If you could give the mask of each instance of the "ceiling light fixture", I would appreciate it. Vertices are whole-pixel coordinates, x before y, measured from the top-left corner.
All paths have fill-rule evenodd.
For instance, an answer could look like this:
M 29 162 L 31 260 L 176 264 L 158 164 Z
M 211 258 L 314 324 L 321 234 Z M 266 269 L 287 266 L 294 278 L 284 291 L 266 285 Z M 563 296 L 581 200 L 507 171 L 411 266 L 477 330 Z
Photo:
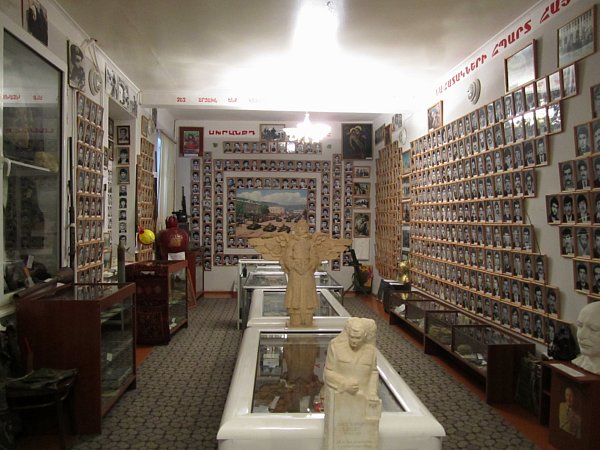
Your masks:
M 300 142 L 319 142 L 330 133 L 331 127 L 328 125 L 320 123 L 311 123 L 308 111 L 305 115 L 303 122 L 299 122 L 295 128 L 284 128 L 284 132 L 286 133 L 288 140 Z

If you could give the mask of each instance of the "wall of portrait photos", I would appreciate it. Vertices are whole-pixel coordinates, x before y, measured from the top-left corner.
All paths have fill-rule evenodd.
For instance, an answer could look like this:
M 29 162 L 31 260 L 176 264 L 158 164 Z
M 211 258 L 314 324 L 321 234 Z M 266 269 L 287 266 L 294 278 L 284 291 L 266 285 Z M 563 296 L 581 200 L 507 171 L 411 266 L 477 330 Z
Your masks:
M 95 102 L 81 92 L 77 92 L 76 96 L 77 108 L 77 126 L 75 178 L 74 188 L 76 200 L 75 204 L 76 250 L 76 277 L 79 282 L 100 282 L 102 278 L 103 250 L 104 246 L 103 237 L 103 206 L 105 200 L 103 196 L 103 174 L 105 153 L 102 146 L 104 133 L 103 124 L 103 109 L 101 105 Z
M 593 57 L 596 64 L 594 19 L 598 11 L 587 1 L 559 17 L 551 19 L 504 55 L 504 71 L 500 71 L 501 57 L 464 81 L 465 86 L 480 76 L 482 86 L 487 86 L 486 96 L 469 109 L 465 94 L 447 86 L 443 96 L 443 111 L 452 120 L 441 120 L 441 126 L 432 128 L 427 115 L 423 114 L 421 129 L 431 129 L 411 142 L 410 209 L 410 243 L 413 283 L 420 288 L 486 319 L 542 343 L 551 341 L 557 329 L 574 321 L 581 306 L 600 295 L 600 218 L 595 212 L 600 205 L 600 180 L 600 158 L 595 155 L 600 149 L 599 99 L 598 78 L 586 61 Z M 531 44 L 531 69 L 511 75 L 509 60 Z M 580 49 L 565 45 L 561 37 L 567 31 L 582 36 Z M 596 233 L 598 237 L 598 251 L 594 250 Z M 572 259 L 566 272 L 565 258 Z M 593 139 L 598 129 L 598 147 Z M 508 87 L 508 75 L 514 77 Z
M 328 144 L 328 152 L 323 152 L 322 143 L 290 142 L 281 131 L 283 125 L 259 125 L 261 139 L 239 141 L 224 139 L 212 144 L 215 151 L 203 153 L 202 157 L 189 158 L 190 236 L 192 244 L 202 247 L 202 266 L 208 271 L 236 265 L 240 258 L 260 257 L 248 244 L 248 238 L 271 232 L 290 232 L 301 217 L 307 218 L 310 233 L 321 232 L 336 238 L 367 238 L 371 237 L 371 175 L 371 162 L 363 160 L 346 160 Z M 352 263 L 351 255 L 347 252 L 330 262 L 330 269 L 336 271 Z

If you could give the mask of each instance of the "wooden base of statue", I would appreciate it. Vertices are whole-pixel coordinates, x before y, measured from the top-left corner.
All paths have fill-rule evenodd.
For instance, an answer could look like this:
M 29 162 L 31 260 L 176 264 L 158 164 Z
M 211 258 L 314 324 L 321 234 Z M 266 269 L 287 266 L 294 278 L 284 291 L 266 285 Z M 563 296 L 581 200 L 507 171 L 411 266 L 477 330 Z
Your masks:
M 365 396 L 361 394 L 354 395 L 345 392 L 341 393 L 333 393 L 326 406 L 323 450 L 378 450 L 379 423 L 381 412 L 381 400 L 374 402 L 369 402 Z

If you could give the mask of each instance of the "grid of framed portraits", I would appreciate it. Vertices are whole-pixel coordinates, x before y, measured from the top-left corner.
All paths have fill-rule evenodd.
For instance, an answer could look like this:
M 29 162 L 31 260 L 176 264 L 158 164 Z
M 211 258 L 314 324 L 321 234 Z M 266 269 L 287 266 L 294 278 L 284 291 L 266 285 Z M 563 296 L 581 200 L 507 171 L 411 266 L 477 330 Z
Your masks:
M 155 165 L 154 158 L 154 144 L 143 136 L 140 138 L 141 148 L 137 161 L 136 177 L 137 181 L 136 187 L 137 197 L 136 195 L 137 222 L 140 228 L 153 230 L 156 229 L 156 222 L 154 218 L 154 213 L 156 205 L 156 200 L 155 181 L 153 173 Z M 136 257 L 138 261 L 152 260 L 154 251 L 152 244 L 147 244 L 138 243 L 139 247 Z M 122 201 L 125 200 L 124 209 L 127 210 L 127 197 L 119 198 L 119 211 L 122 211 Z
M 398 181 L 402 173 L 402 161 L 401 157 L 402 149 L 398 146 L 398 142 L 394 141 L 391 145 L 384 148 L 380 151 L 376 162 L 377 179 L 375 196 L 377 204 L 375 226 L 375 265 L 383 278 L 395 278 L 397 274 L 396 264 L 401 258 L 401 224 L 410 222 L 410 216 L 405 216 L 405 204 L 409 207 L 409 203 L 405 202 Z
M 410 246 L 413 272 L 417 287 L 445 297 L 446 290 L 451 302 L 512 330 L 541 341 L 547 341 L 559 313 L 558 288 L 547 284 L 547 257 L 539 252 L 533 226 L 527 223 L 526 198 L 536 196 L 536 167 L 548 165 L 550 157 L 548 108 L 553 104 L 540 103 L 535 81 L 411 142 L 411 167 L 409 192 L 411 197 L 410 220 Z M 534 330 L 531 319 L 546 324 Z M 515 319 L 501 313 L 505 309 L 514 313 Z M 493 315 L 496 307 L 499 315 Z
M 290 232 L 295 222 L 303 216 L 307 219 L 310 232 L 323 232 L 338 238 L 352 238 L 355 232 L 353 211 L 355 201 L 359 201 L 363 208 L 368 208 L 369 196 L 354 195 L 355 173 L 364 178 L 371 175 L 368 165 L 358 171 L 352 161 L 342 161 L 341 155 L 335 154 L 331 160 L 257 159 L 214 159 L 209 151 L 202 159 L 197 158 L 191 159 L 191 240 L 203 248 L 203 265 L 206 271 L 216 266 L 237 264 L 240 257 L 246 258 L 250 255 L 248 240 L 252 233 L 263 232 Z M 272 202 L 268 211 L 249 204 L 246 198 L 252 198 L 257 205 L 265 196 L 287 201 L 294 197 L 303 197 L 303 205 L 295 208 L 296 214 L 292 218 L 289 210 Z M 343 259 L 333 259 L 330 266 L 334 270 L 339 270 L 342 263 L 351 264 L 350 256 L 344 254 Z M 361 188 L 369 190 L 371 185 L 363 180 Z M 368 223 L 366 231 L 370 232 Z
M 222 143 L 223 154 L 263 154 L 267 153 L 276 154 L 288 154 L 292 153 L 307 154 L 322 154 L 322 148 L 320 142 L 309 143 L 293 141 L 289 141 L 284 139 L 279 139 L 275 140 L 251 141 L 226 141 Z
M 546 195 L 546 206 L 547 220 L 549 224 L 559 226 L 560 252 L 562 256 L 573 259 L 573 280 L 575 290 L 593 297 L 600 297 L 600 153 L 594 149 L 573 160 L 569 160 L 559 163 L 559 172 L 561 184 L 561 193 Z M 576 153 L 580 143 L 576 136 Z
M 102 278 L 103 250 L 103 181 L 104 159 L 105 153 L 102 146 L 103 138 L 103 108 L 81 92 L 77 92 L 77 128 L 75 182 L 76 216 L 76 232 L 77 282 L 100 282 Z

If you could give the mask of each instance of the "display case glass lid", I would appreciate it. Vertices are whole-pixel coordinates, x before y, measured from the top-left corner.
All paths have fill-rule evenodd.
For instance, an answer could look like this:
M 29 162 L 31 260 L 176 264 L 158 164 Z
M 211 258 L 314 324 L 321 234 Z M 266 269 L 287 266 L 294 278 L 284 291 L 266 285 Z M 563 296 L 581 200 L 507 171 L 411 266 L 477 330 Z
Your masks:
M 285 291 L 263 291 L 262 314 L 264 316 L 288 316 L 288 311 L 284 304 L 285 295 Z M 317 307 L 314 315 L 317 316 L 327 317 L 334 316 L 339 316 L 339 314 L 326 297 L 321 291 L 317 291 L 318 301 Z
M 322 412 L 321 391 L 323 384 L 323 376 L 328 344 L 339 332 L 306 333 L 302 332 L 279 333 L 261 332 L 259 340 L 257 363 L 252 405 L 252 412 L 271 413 L 301 413 Z M 382 411 L 391 412 L 404 411 L 399 401 L 381 377 L 378 392 L 382 402 Z
M 272 287 L 283 287 L 287 286 L 287 277 L 285 273 L 281 272 L 254 272 L 249 274 L 248 279 L 245 284 L 244 288 Z
M 115 294 L 120 290 L 129 287 L 132 293 L 136 292 L 134 283 L 94 283 L 92 284 L 75 284 L 65 285 L 59 288 L 56 292 L 43 297 L 43 299 L 52 300 L 98 300 L 109 297 Z

